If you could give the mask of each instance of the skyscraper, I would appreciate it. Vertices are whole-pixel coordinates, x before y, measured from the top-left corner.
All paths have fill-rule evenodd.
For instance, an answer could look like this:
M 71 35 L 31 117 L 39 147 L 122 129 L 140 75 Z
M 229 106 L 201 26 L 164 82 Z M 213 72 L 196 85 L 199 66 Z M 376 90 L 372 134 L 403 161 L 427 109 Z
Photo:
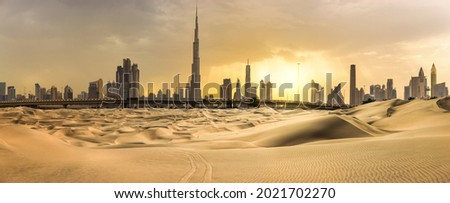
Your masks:
M 241 90 L 241 86 L 239 78 L 237 80 L 235 93 L 234 96 L 234 100 L 236 101 L 240 101 L 242 99 Z
M 47 97 L 47 92 L 46 88 L 40 88 L 39 91 L 39 96 L 38 96 L 40 100 L 45 100 L 49 99 Z
M 4 82 L 0 82 L 0 101 L 3 101 L 7 99 L 6 96 L 6 83 Z
M 320 101 L 320 87 L 319 83 L 315 83 L 315 82 L 313 79 L 311 82 L 311 93 L 310 102 L 312 103 L 316 103 Z
M 98 98 L 103 98 L 103 81 L 104 80 L 100 79 L 98 81 L 97 79 L 97 84 Z
M 133 98 L 138 98 L 141 96 L 140 79 L 140 71 L 138 67 L 138 64 L 133 64 L 131 68 L 130 83 L 131 88 L 130 91 L 130 97 Z M 100 92 L 102 92 L 101 89 Z
M 435 98 L 436 97 L 447 97 L 448 95 L 448 87 L 446 87 L 446 83 L 444 82 L 442 83 L 441 83 L 434 85 Z
M 8 93 L 7 97 L 8 99 L 6 100 L 11 101 L 17 100 L 16 99 L 16 91 L 14 86 L 8 86 L 7 91 L 8 89 Z
M 128 100 L 130 95 L 130 91 L 131 71 L 131 60 L 128 58 L 124 59 L 123 60 L 123 74 L 122 78 L 123 80 L 119 83 L 123 84 L 120 86 L 123 87 L 122 91 L 124 100 Z
M 39 93 L 40 87 L 39 83 L 36 83 L 35 86 L 35 100 L 41 100 L 41 98 L 39 98 Z
M 103 98 L 103 93 L 101 92 L 103 88 L 103 81 L 104 80 L 100 79 L 96 81 L 94 81 L 89 83 L 88 94 L 88 98 L 91 99 L 96 99 Z
M 344 84 L 342 82 L 335 87 L 333 92 L 329 95 L 328 94 L 327 103 L 332 105 L 335 106 L 341 106 L 345 104 L 344 102 L 344 98 L 341 91 Z
M 387 100 L 393 99 L 394 98 L 393 95 L 393 79 L 387 79 Z
M 357 96 L 356 93 L 356 65 L 352 64 L 350 68 L 350 105 L 357 105 L 356 96 Z
M 413 98 L 426 99 L 427 97 L 427 92 L 426 94 L 427 88 L 427 80 L 424 73 L 422 66 L 419 71 L 419 75 L 416 77 L 411 77 L 408 88 L 405 87 L 405 99 L 407 95 L 408 96 Z M 406 91 L 407 89 L 408 91 L 408 92 Z
M 437 97 L 435 89 L 435 87 L 437 83 L 437 72 L 434 62 L 431 69 L 431 97 Z
M 221 85 L 220 94 L 222 100 L 226 101 L 230 101 L 232 98 L 232 90 L 231 79 L 224 79 L 223 81 L 223 85 Z
M 123 100 L 127 100 L 130 98 L 137 98 L 141 96 L 141 92 L 142 90 L 140 86 L 140 72 L 137 64 L 132 64 L 130 58 L 125 58 L 127 59 L 123 59 L 123 66 L 117 66 L 116 75 L 116 82 L 118 86 L 120 86 L 119 90 L 120 94 L 119 94 L 122 98 Z M 98 98 L 102 98 L 103 94 L 103 88 L 102 84 L 98 85 L 100 94 Z
M 51 92 L 50 96 L 51 94 L 51 100 L 57 100 L 57 94 L 58 92 L 56 87 L 54 86 L 52 86 L 50 90 Z
M 265 97 L 266 101 L 272 101 L 272 91 L 273 85 L 269 80 L 266 85 L 266 96 L 265 94 L 266 98 Z
M 251 96 L 250 90 L 251 86 L 251 67 L 249 63 L 249 61 L 247 58 L 246 72 L 245 87 L 245 92 L 244 96 L 248 98 L 252 97 Z
M 332 90 L 332 73 L 326 73 L 326 91 L 325 89 L 326 98 L 328 98 L 328 95 L 331 94 Z
M 173 79 L 173 84 L 172 82 L 171 87 L 173 90 L 173 97 L 175 100 L 179 100 L 180 98 L 180 93 L 179 95 L 180 89 L 180 85 L 179 78 L 180 74 L 176 74 L 178 75 L 175 75 Z
M 67 85 L 66 85 L 64 89 L 64 98 L 65 100 L 69 100 L 73 99 L 73 91 L 71 87 Z
M 355 89 L 357 90 L 356 93 L 356 104 L 358 105 L 363 104 L 361 103 L 365 100 L 364 99 L 365 92 L 363 88 L 359 88 L 361 89 Z
M 166 101 L 172 96 L 170 94 L 169 83 L 163 83 L 162 86 L 162 96 L 163 100 L 167 100 Z
M 198 101 L 202 99 L 201 94 L 201 84 L 200 67 L 199 46 L 199 34 L 198 17 L 197 6 L 196 8 L 195 29 L 195 33 L 193 45 L 193 58 L 192 71 L 190 85 L 190 89 L 189 93 L 190 95 L 189 99 Z
M 260 83 L 260 101 L 265 101 L 266 99 L 266 92 L 265 87 L 266 89 L 265 85 L 266 86 L 263 80 L 261 80 Z
M 124 89 L 127 89 L 125 88 L 124 87 L 124 70 L 123 66 L 117 66 L 116 73 L 116 83 L 118 87 L 119 90 L 118 91 L 121 98 L 122 99 L 124 99 Z

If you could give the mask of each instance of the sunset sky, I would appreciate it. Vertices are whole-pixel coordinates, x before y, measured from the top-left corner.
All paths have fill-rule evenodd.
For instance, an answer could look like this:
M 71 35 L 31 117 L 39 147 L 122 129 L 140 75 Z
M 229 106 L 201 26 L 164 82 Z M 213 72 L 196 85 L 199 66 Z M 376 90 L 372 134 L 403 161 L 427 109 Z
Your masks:
M 297 82 L 297 63 L 301 62 L 300 71 L 301 86 L 313 79 L 325 86 L 325 73 L 333 72 L 333 86 L 340 82 L 348 82 L 350 64 L 357 64 L 357 87 L 365 87 L 367 93 L 371 84 L 385 84 L 388 78 L 393 78 L 399 97 L 403 99 L 403 87 L 408 84 L 410 77 L 418 74 L 419 68 L 423 67 L 429 79 L 431 65 L 435 62 L 438 73 L 438 82 L 450 82 L 450 3 L 445 0 L 412 1 L 402 0 L 359 1 L 319 0 L 198 0 L 202 83 L 211 82 L 222 83 L 222 78 L 231 78 L 234 83 L 238 77 L 245 81 L 245 65 L 248 57 L 252 66 L 252 81 L 257 82 L 269 73 L 274 83 Z M 74 88 L 75 94 L 88 89 L 88 83 L 101 78 L 106 81 L 115 79 L 116 66 L 121 64 L 123 58 L 129 58 L 141 68 L 141 83 L 152 82 L 170 82 L 178 72 L 185 82 L 191 70 L 195 12 L 195 0 L 47 0 L 43 1 L 27 0 L 0 0 L 0 80 L 16 87 L 18 93 L 33 93 L 36 81 L 46 88 L 56 85 L 59 89 L 67 84 Z

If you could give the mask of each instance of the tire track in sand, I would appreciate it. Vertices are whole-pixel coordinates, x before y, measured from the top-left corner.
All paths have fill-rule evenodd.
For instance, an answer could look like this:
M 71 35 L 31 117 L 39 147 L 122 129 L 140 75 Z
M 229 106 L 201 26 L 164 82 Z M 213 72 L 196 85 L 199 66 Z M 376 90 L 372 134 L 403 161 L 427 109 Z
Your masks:
M 179 180 L 180 183 L 197 182 L 211 182 L 212 180 L 213 171 L 211 163 L 198 153 L 190 151 L 183 151 L 189 160 L 190 164 L 190 168 L 188 172 Z

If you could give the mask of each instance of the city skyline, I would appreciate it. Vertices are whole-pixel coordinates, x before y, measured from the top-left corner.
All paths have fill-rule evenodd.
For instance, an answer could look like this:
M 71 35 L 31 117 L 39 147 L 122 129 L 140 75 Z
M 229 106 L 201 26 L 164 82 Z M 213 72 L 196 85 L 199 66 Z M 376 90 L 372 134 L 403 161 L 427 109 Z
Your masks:
M 280 83 L 286 82 L 297 83 L 297 63 L 301 62 L 300 73 L 301 86 L 313 80 L 325 86 L 325 72 L 333 73 L 333 88 L 339 82 L 348 81 L 348 64 L 358 65 L 356 87 L 364 87 L 367 93 L 369 85 L 382 83 L 388 78 L 393 78 L 397 91 L 401 92 L 399 98 L 403 96 L 403 88 L 420 67 L 424 67 L 425 77 L 430 78 L 431 63 L 435 62 L 439 72 L 439 81 L 448 83 L 449 67 L 448 55 L 449 55 L 446 22 L 438 20 L 448 15 L 438 8 L 443 2 L 437 1 L 429 2 L 422 9 L 436 11 L 429 14 L 435 17 L 418 18 L 412 14 L 414 6 L 398 3 L 366 3 L 362 2 L 344 3 L 333 2 L 329 3 L 304 1 L 296 4 L 300 10 L 309 5 L 316 9 L 310 16 L 305 16 L 298 21 L 275 21 L 287 17 L 280 12 L 290 10 L 289 3 L 281 2 L 278 7 L 273 7 L 275 2 L 265 1 L 259 5 L 252 2 L 207 2 L 199 1 L 202 18 L 202 83 L 214 82 L 219 83 L 223 78 L 240 79 L 245 78 L 246 58 L 252 59 L 252 82 L 256 83 L 270 73 L 272 81 Z M 124 17 L 112 26 L 110 32 L 101 32 L 103 38 L 108 35 L 113 36 L 105 46 L 114 44 L 114 34 L 123 47 L 115 49 L 97 49 L 95 40 L 86 45 L 86 38 L 92 31 L 89 26 L 101 25 L 110 26 L 114 18 L 104 9 L 103 4 L 88 2 L 79 3 L 59 2 L 46 2 L 43 6 L 32 3 L 25 5 L 11 1 L 0 1 L 5 21 L 0 26 L 2 31 L 0 40 L 5 48 L 0 53 L 0 65 L 7 68 L 2 69 L 7 77 L 0 80 L 15 87 L 18 94 L 26 87 L 26 93 L 33 93 L 33 85 L 37 83 L 48 88 L 54 85 L 59 89 L 67 85 L 71 86 L 76 94 L 87 89 L 86 84 L 101 77 L 105 81 L 113 81 L 114 77 L 112 69 L 120 58 L 131 58 L 142 66 L 141 83 L 154 82 L 158 90 L 161 82 L 169 82 L 172 77 L 179 73 L 182 82 L 187 82 L 190 74 L 189 67 L 192 48 L 188 45 L 192 40 L 192 19 L 195 2 L 130 1 L 123 9 L 140 11 L 130 17 Z M 350 30 L 331 34 L 324 37 L 317 29 L 321 27 L 318 22 L 325 23 L 322 28 L 329 30 L 332 19 L 321 19 L 318 14 L 328 10 L 333 11 L 338 8 L 343 9 L 342 13 L 335 13 L 339 18 L 333 22 L 358 31 L 358 37 L 372 39 L 377 38 L 367 33 L 363 24 L 344 20 L 356 13 L 344 14 L 347 9 L 376 20 L 371 14 L 378 9 L 389 15 L 394 15 L 393 11 L 397 9 L 409 15 L 397 21 L 416 19 L 422 20 L 404 31 L 422 30 L 414 37 L 407 33 L 401 35 L 388 30 L 379 35 L 390 39 L 380 40 L 381 45 L 364 46 L 366 50 L 349 48 L 335 54 L 332 47 L 346 43 L 353 46 L 372 44 L 371 40 L 365 41 L 359 38 L 348 39 L 330 43 L 326 45 L 319 41 L 322 36 L 328 41 L 337 35 L 352 34 Z M 70 31 L 75 28 L 63 26 L 56 18 L 54 24 L 38 28 L 50 14 L 58 14 L 64 19 L 73 20 L 81 34 L 64 35 L 66 29 Z M 256 19 L 259 15 L 252 10 L 264 10 L 277 18 L 266 21 Z M 380 56 L 381 52 L 386 46 L 398 49 L 408 47 L 412 49 L 390 53 Z M 115 27 L 132 21 L 130 31 L 118 31 Z M 151 46 L 147 43 L 133 45 L 133 41 L 138 39 L 154 41 Z M 258 32 L 262 22 L 270 25 L 267 32 Z M 151 19 L 137 14 L 153 14 L 162 18 Z M 114 10 L 123 3 L 105 3 Z M 88 47 L 81 52 L 78 46 L 71 47 L 74 42 Z M 160 36 L 167 28 L 176 29 L 168 35 Z M 350 90 L 348 84 L 344 89 L 347 102 Z M 82 18 L 81 14 L 92 15 L 93 21 Z M 236 19 L 236 14 L 243 14 L 244 23 Z M 275 43 L 277 36 L 286 36 L 286 39 Z M 56 8 L 72 10 L 67 15 Z M 299 26 L 279 33 L 290 25 Z M 45 28 L 52 28 L 56 32 L 52 34 L 48 33 Z M 148 27 L 153 23 L 164 25 L 153 28 Z M 19 30 L 28 32 L 17 35 L 11 35 Z M 95 57 L 86 54 L 94 51 L 98 53 Z M 396 22 L 388 22 L 390 26 L 403 24 Z M 157 35 L 143 34 L 149 31 L 155 31 Z M 132 33 L 129 39 L 121 38 L 128 33 Z M 294 16 L 301 15 L 293 12 L 284 12 Z M 93 8 L 97 8 L 104 12 L 95 13 Z M 420 49 L 419 43 L 412 42 L 420 42 L 426 49 Z M 311 20 L 312 25 L 305 23 L 306 19 Z M 295 84 L 291 94 L 297 92 Z M 170 45 L 171 53 L 165 52 Z M 235 35 L 238 31 L 246 31 L 241 34 Z M 21 57 L 27 60 L 13 60 Z M 26 41 L 30 43 L 25 45 L 21 41 Z M 50 39 L 44 39 L 47 33 Z M 239 43 L 246 46 L 234 46 Z M 376 23 L 372 26 L 382 26 Z M 311 33 L 319 34 L 313 37 Z M 171 20 L 164 19 L 171 16 Z M 38 47 L 43 49 L 36 51 Z

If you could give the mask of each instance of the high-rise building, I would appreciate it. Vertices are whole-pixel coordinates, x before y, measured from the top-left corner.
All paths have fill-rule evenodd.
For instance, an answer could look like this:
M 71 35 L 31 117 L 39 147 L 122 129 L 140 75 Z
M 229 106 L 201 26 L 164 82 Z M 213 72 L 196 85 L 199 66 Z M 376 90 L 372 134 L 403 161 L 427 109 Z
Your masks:
M 117 66 L 116 75 L 116 82 L 119 87 L 119 95 L 124 101 L 126 95 L 124 91 L 129 88 L 125 87 L 126 86 L 128 86 L 128 84 L 125 84 L 125 68 L 124 70 L 123 66 Z M 123 62 L 125 65 L 125 58 Z
M 352 64 L 350 67 L 350 105 L 357 105 L 356 98 L 357 94 L 356 96 L 356 65 Z
M 266 101 L 272 101 L 272 91 L 273 85 L 269 80 L 266 85 L 266 96 L 265 94 L 266 98 L 265 97 Z
M 175 75 L 173 80 L 174 80 L 171 86 L 173 89 L 173 97 L 175 100 L 179 100 L 180 98 L 180 82 L 179 75 L 181 74 L 176 74 L 178 75 Z
M 29 93 L 28 96 L 28 100 L 32 101 L 36 100 L 36 96 L 34 95 Z
M 439 98 L 440 97 L 447 97 L 449 95 L 448 91 L 448 87 L 447 87 L 445 82 L 437 84 L 434 85 L 434 89 L 435 97 Z
M 371 92 L 373 89 L 373 94 L 372 94 L 375 99 L 375 100 L 380 101 L 382 101 L 384 97 L 382 94 L 382 92 L 381 85 L 377 84 L 378 85 L 371 85 Z
M 239 78 L 237 80 L 235 93 L 234 94 L 234 100 L 236 101 L 240 101 L 242 98 L 241 90 L 241 86 Z
M 104 92 L 105 96 L 111 98 L 120 99 L 120 85 L 118 83 L 109 81 L 106 84 L 106 91 Z
M 190 83 L 187 83 L 186 86 L 185 91 L 186 89 L 185 94 L 185 98 L 188 99 L 189 99 L 191 87 L 190 88 Z
M 103 93 L 101 92 L 103 88 L 103 81 L 104 80 L 100 79 L 96 81 L 94 81 L 89 83 L 88 94 L 88 98 L 91 99 L 98 99 L 103 98 Z
M 265 101 L 266 99 L 266 89 L 265 85 L 266 86 L 263 80 L 260 81 L 260 87 L 259 85 L 260 91 L 260 101 Z
M 36 95 L 35 99 L 37 100 L 41 100 L 43 98 L 39 98 L 40 87 L 39 83 L 35 83 L 35 97 Z
M 220 95 L 221 99 L 225 101 L 229 101 L 232 100 L 232 90 L 231 79 L 224 79 L 223 81 L 223 85 L 221 85 L 220 91 Z
M 39 89 L 39 95 L 38 93 L 39 100 L 47 100 L 46 93 L 47 95 L 47 91 L 46 88 L 42 87 Z
M 123 93 L 122 98 L 125 98 L 123 99 L 128 100 L 130 97 L 130 92 L 131 84 L 130 86 L 131 78 L 131 60 L 129 58 L 123 59 L 123 74 L 122 78 L 123 80 L 119 82 L 122 84 L 123 89 L 121 92 Z M 116 82 L 118 82 L 117 80 Z
M 375 94 L 375 85 L 371 85 L 370 88 L 370 95 L 374 96 Z
M 409 92 L 406 92 L 407 87 L 406 89 L 405 87 L 405 99 L 407 94 L 409 97 L 416 98 L 421 99 L 425 99 L 428 97 L 427 94 L 427 80 L 424 73 L 423 68 L 420 68 L 419 73 L 420 74 L 416 77 L 411 77 L 411 79 L 409 85 L 409 89 L 408 87 Z
M 435 86 L 437 83 L 437 72 L 434 62 L 431 69 L 431 97 L 437 97 L 435 90 Z
M 168 101 L 166 100 L 170 98 L 170 94 L 167 93 L 170 92 L 169 87 L 169 83 L 163 83 L 162 86 L 162 92 L 163 96 L 162 99 Z
M 73 90 L 70 86 L 66 85 L 64 89 L 64 99 L 67 100 L 72 100 L 73 98 Z
M 17 101 L 21 101 L 26 100 L 26 96 L 21 94 L 17 94 L 16 97 L 16 99 Z
M 52 86 L 50 90 L 51 100 L 57 100 L 57 92 L 58 92 L 56 87 L 54 86 Z
M 311 82 L 311 97 L 310 99 L 311 103 L 316 103 L 320 101 L 320 87 L 319 83 L 315 83 L 315 82 L 313 79 Z
M 138 98 L 142 96 L 140 84 L 140 71 L 138 67 L 138 64 L 133 64 L 131 68 L 130 81 L 130 97 L 133 98 Z M 100 92 L 102 92 L 101 90 Z
M 57 98 L 58 100 L 62 100 L 63 98 L 63 93 L 61 91 L 57 91 Z
M 344 98 L 342 94 L 343 83 L 341 83 L 337 85 L 331 93 L 330 95 L 329 93 L 327 100 L 327 104 L 334 106 L 340 106 L 345 105 Z
M 184 94 L 185 96 L 184 92 L 185 88 L 184 87 L 180 87 L 179 92 L 179 99 L 180 101 L 184 101 L 185 99 L 185 97 Z
M 326 73 L 326 85 L 325 94 L 327 98 L 330 93 L 331 95 L 332 90 L 332 73 Z
M 157 99 L 155 100 L 162 101 L 163 99 L 163 91 L 160 89 L 159 89 L 157 94 L 156 97 Z
M 155 97 L 153 96 L 157 95 L 154 93 L 154 84 L 152 83 L 148 83 L 147 86 L 147 94 L 149 98 L 149 99 L 153 99 L 151 96 Z
M 404 89 L 404 99 L 405 101 L 409 100 L 410 96 L 411 98 L 410 91 L 410 86 L 405 86 Z
M 81 100 L 85 100 L 88 99 L 88 93 L 84 91 L 82 91 L 78 96 L 77 94 L 77 99 Z
M 0 94 L 1 96 L 6 95 L 6 83 L 4 82 L 0 82 Z
M 16 91 L 14 86 L 8 86 L 7 91 L 8 95 L 7 96 L 8 100 L 7 98 L 8 101 L 12 101 L 16 100 Z
M 201 83 L 200 66 L 199 45 L 199 32 L 198 19 L 198 15 L 197 8 L 196 8 L 195 29 L 194 39 L 193 46 L 193 56 L 192 73 L 190 79 L 191 79 L 190 84 L 190 88 L 191 88 L 189 92 L 190 95 L 189 100 L 194 100 L 199 101 L 202 99 L 201 92 Z
M 6 83 L 4 82 L 0 82 L 0 101 L 2 101 L 7 100 L 6 91 Z
M 360 105 L 362 104 L 364 100 L 365 92 L 363 88 L 359 88 L 361 89 L 356 89 L 356 105 Z
M 397 99 L 397 91 L 395 87 L 392 92 L 392 99 Z
M 249 90 L 249 98 L 252 98 L 253 100 L 257 99 L 257 87 L 255 86 L 251 86 Z
M 387 79 L 387 96 L 386 94 L 387 100 L 389 100 L 394 98 L 393 95 L 393 79 Z
M 143 91 L 140 84 L 140 72 L 139 68 L 137 64 L 132 64 L 130 58 L 125 58 L 127 59 L 123 59 L 123 65 L 121 66 L 117 66 L 116 75 L 116 82 L 119 87 L 119 92 L 120 97 L 124 100 L 128 100 L 130 98 L 138 98 L 142 96 L 143 95 L 142 91 Z M 99 86 L 99 90 L 102 94 L 99 95 L 101 99 L 103 96 L 103 86 Z
M 250 92 L 251 84 L 251 67 L 249 63 L 249 60 L 247 60 L 246 71 L 246 77 L 244 86 L 245 88 L 245 92 L 244 96 L 248 98 L 252 97 L 251 96 Z

